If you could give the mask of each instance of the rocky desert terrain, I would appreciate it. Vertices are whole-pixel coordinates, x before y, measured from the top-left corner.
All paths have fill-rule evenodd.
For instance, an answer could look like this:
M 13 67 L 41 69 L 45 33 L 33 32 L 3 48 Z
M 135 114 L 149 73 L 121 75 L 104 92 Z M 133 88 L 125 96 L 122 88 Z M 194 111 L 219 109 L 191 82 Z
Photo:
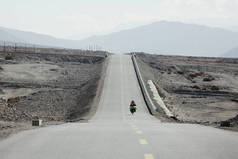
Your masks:
M 171 110 L 178 120 L 179 122 L 198 123 L 226 128 L 234 130 L 238 130 L 238 58 L 219 58 L 197 57 L 173 56 L 154 55 L 152 54 L 137 53 L 136 56 L 140 68 L 145 81 L 152 80 L 156 86 L 159 93 L 166 105 Z
M 107 52 L 95 52 L 76 50 L 37 49 L 37 53 L 29 51 L 27 52 L 14 52 L 10 53 L 4 52 L 0 52 L 0 136 L 4 137 L 15 131 L 32 128 L 31 123 L 31 119 L 43 119 L 44 125 L 51 124 L 56 124 L 71 121 L 86 120 L 95 109 L 97 100 L 99 99 L 99 93 L 103 79 L 103 71 L 106 67 L 106 63 Z

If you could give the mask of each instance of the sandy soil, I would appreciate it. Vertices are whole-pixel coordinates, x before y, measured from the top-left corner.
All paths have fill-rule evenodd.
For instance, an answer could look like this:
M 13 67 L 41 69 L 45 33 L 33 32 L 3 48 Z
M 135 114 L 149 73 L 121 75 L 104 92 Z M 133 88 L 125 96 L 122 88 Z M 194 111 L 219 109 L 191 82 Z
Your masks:
M 73 52 L 68 53 L 64 49 L 62 52 L 46 53 L 0 53 L 0 138 L 5 137 L 14 132 L 32 128 L 31 124 L 31 120 L 37 118 L 43 119 L 44 125 L 60 123 L 70 121 L 77 121 L 85 118 L 90 112 L 95 97 L 97 97 L 97 92 L 102 75 L 106 59 L 106 53 L 98 52 L 87 54 L 81 51 L 77 52 L 75 49 Z M 7 56 L 11 56 L 11 59 L 6 59 Z
M 26 64 L 16 64 L 12 65 L 12 64 L 1 65 L 3 71 L 0 72 L 0 76 L 4 79 L 2 80 L 8 80 L 8 79 L 20 81 L 37 81 L 39 82 L 49 80 L 56 80 L 60 75 L 62 70 L 59 66 L 51 64 L 44 64 L 46 63 L 38 64 L 28 64 L 24 63 Z
M 238 127 L 235 116 L 238 114 L 238 59 L 215 58 L 197 57 L 166 56 L 139 53 L 136 56 L 145 80 L 152 80 L 156 85 L 158 91 L 165 103 L 181 122 L 199 123 L 217 126 L 219 126 L 222 121 L 231 121 L 231 126 Z

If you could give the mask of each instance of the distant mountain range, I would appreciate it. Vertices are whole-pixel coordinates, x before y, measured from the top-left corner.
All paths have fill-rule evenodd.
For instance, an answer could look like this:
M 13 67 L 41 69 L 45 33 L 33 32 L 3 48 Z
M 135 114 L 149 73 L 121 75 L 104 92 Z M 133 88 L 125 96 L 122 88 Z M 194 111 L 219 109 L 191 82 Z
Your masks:
M 218 56 L 237 46 L 238 46 L 238 33 L 222 29 L 190 24 L 186 24 L 174 22 L 158 22 L 152 24 L 140 27 L 134 29 L 126 30 L 119 32 L 103 36 L 98 36 L 89 38 L 85 40 L 81 41 L 81 43 L 86 44 L 91 42 L 111 49 L 115 52 L 121 52 L 140 51 L 152 53 L 167 54 L 193 55 L 208 56 Z
M 72 40 L 61 39 L 57 38 L 47 35 L 31 32 L 22 31 L 11 29 L 0 27 L 0 41 L 14 42 L 19 43 L 23 43 L 34 44 L 44 46 L 58 47 L 75 48 L 80 48 L 78 45 L 78 41 Z
M 195 56 L 219 56 L 238 46 L 238 32 L 234 32 L 218 28 L 213 28 L 199 25 L 179 23 L 180 22 L 170 22 L 162 21 L 147 25 L 106 35 L 102 36 L 95 36 L 82 40 L 74 40 L 58 39 L 51 36 L 45 35 L 29 32 L 24 32 L 16 30 L 8 29 L 4 28 L 0 28 L 0 40 L 1 40 L 30 43 L 49 46 L 69 48 L 82 48 L 84 49 L 89 46 L 100 46 L 106 50 L 117 53 L 124 53 L 128 52 L 139 51 L 151 53 L 166 54 L 180 55 Z
M 233 57 L 238 58 L 238 47 L 234 48 L 230 50 L 222 55 L 224 57 Z

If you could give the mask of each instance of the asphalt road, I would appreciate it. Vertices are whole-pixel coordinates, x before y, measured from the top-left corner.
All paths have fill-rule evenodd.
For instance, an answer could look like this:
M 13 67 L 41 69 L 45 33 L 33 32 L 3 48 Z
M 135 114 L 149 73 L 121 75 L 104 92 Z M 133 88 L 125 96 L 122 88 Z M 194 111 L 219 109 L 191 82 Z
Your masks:
M 126 55 L 114 55 L 111 58 L 108 68 L 103 92 L 97 113 L 88 123 L 71 123 L 32 130 L 22 132 L 12 136 L 9 138 L 0 142 L 0 159 L 154 159 L 238 159 L 238 133 L 198 125 L 186 124 L 182 124 L 162 123 L 149 114 L 141 94 L 130 57 Z M 138 106 L 138 110 L 136 114 L 132 116 L 129 112 L 129 103 L 133 98 Z

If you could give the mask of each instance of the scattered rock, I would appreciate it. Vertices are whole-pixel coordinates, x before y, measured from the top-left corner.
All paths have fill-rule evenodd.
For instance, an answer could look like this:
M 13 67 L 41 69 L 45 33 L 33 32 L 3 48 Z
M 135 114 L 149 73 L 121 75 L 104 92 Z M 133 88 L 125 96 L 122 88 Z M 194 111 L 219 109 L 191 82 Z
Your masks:
M 50 69 L 50 71 L 57 72 L 59 70 L 57 69 Z
M 9 55 L 8 54 L 5 58 L 5 60 L 13 60 L 13 56 Z
M 11 97 L 13 98 L 9 98 L 7 101 L 7 102 L 12 104 L 15 103 L 19 102 L 20 101 L 20 97 Z
M 221 127 L 230 127 L 231 125 L 229 121 L 221 121 L 220 124 Z
M 234 125 L 238 125 L 238 115 L 235 116 L 235 117 L 228 120 L 226 120 Z
M 206 77 L 202 80 L 205 82 L 210 82 L 214 80 L 215 80 L 215 78 L 210 76 L 208 77 Z
M 205 73 L 201 72 L 197 72 L 193 73 L 190 73 L 188 76 L 193 79 L 194 78 L 199 77 L 197 76 L 201 76 Z
M 216 91 L 220 90 L 219 89 L 219 87 L 217 86 L 213 86 L 212 85 L 211 90 Z
M 199 89 L 200 89 L 200 87 L 196 85 L 195 85 L 190 88 Z
M 180 70 L 179 70 L 177 72 L 178 74 L 182 74 L 183 76 L 184 72 Z
M 236 99 L 231 99 L 231 101 L 236 102 L 238 103 L 238 98 Z

